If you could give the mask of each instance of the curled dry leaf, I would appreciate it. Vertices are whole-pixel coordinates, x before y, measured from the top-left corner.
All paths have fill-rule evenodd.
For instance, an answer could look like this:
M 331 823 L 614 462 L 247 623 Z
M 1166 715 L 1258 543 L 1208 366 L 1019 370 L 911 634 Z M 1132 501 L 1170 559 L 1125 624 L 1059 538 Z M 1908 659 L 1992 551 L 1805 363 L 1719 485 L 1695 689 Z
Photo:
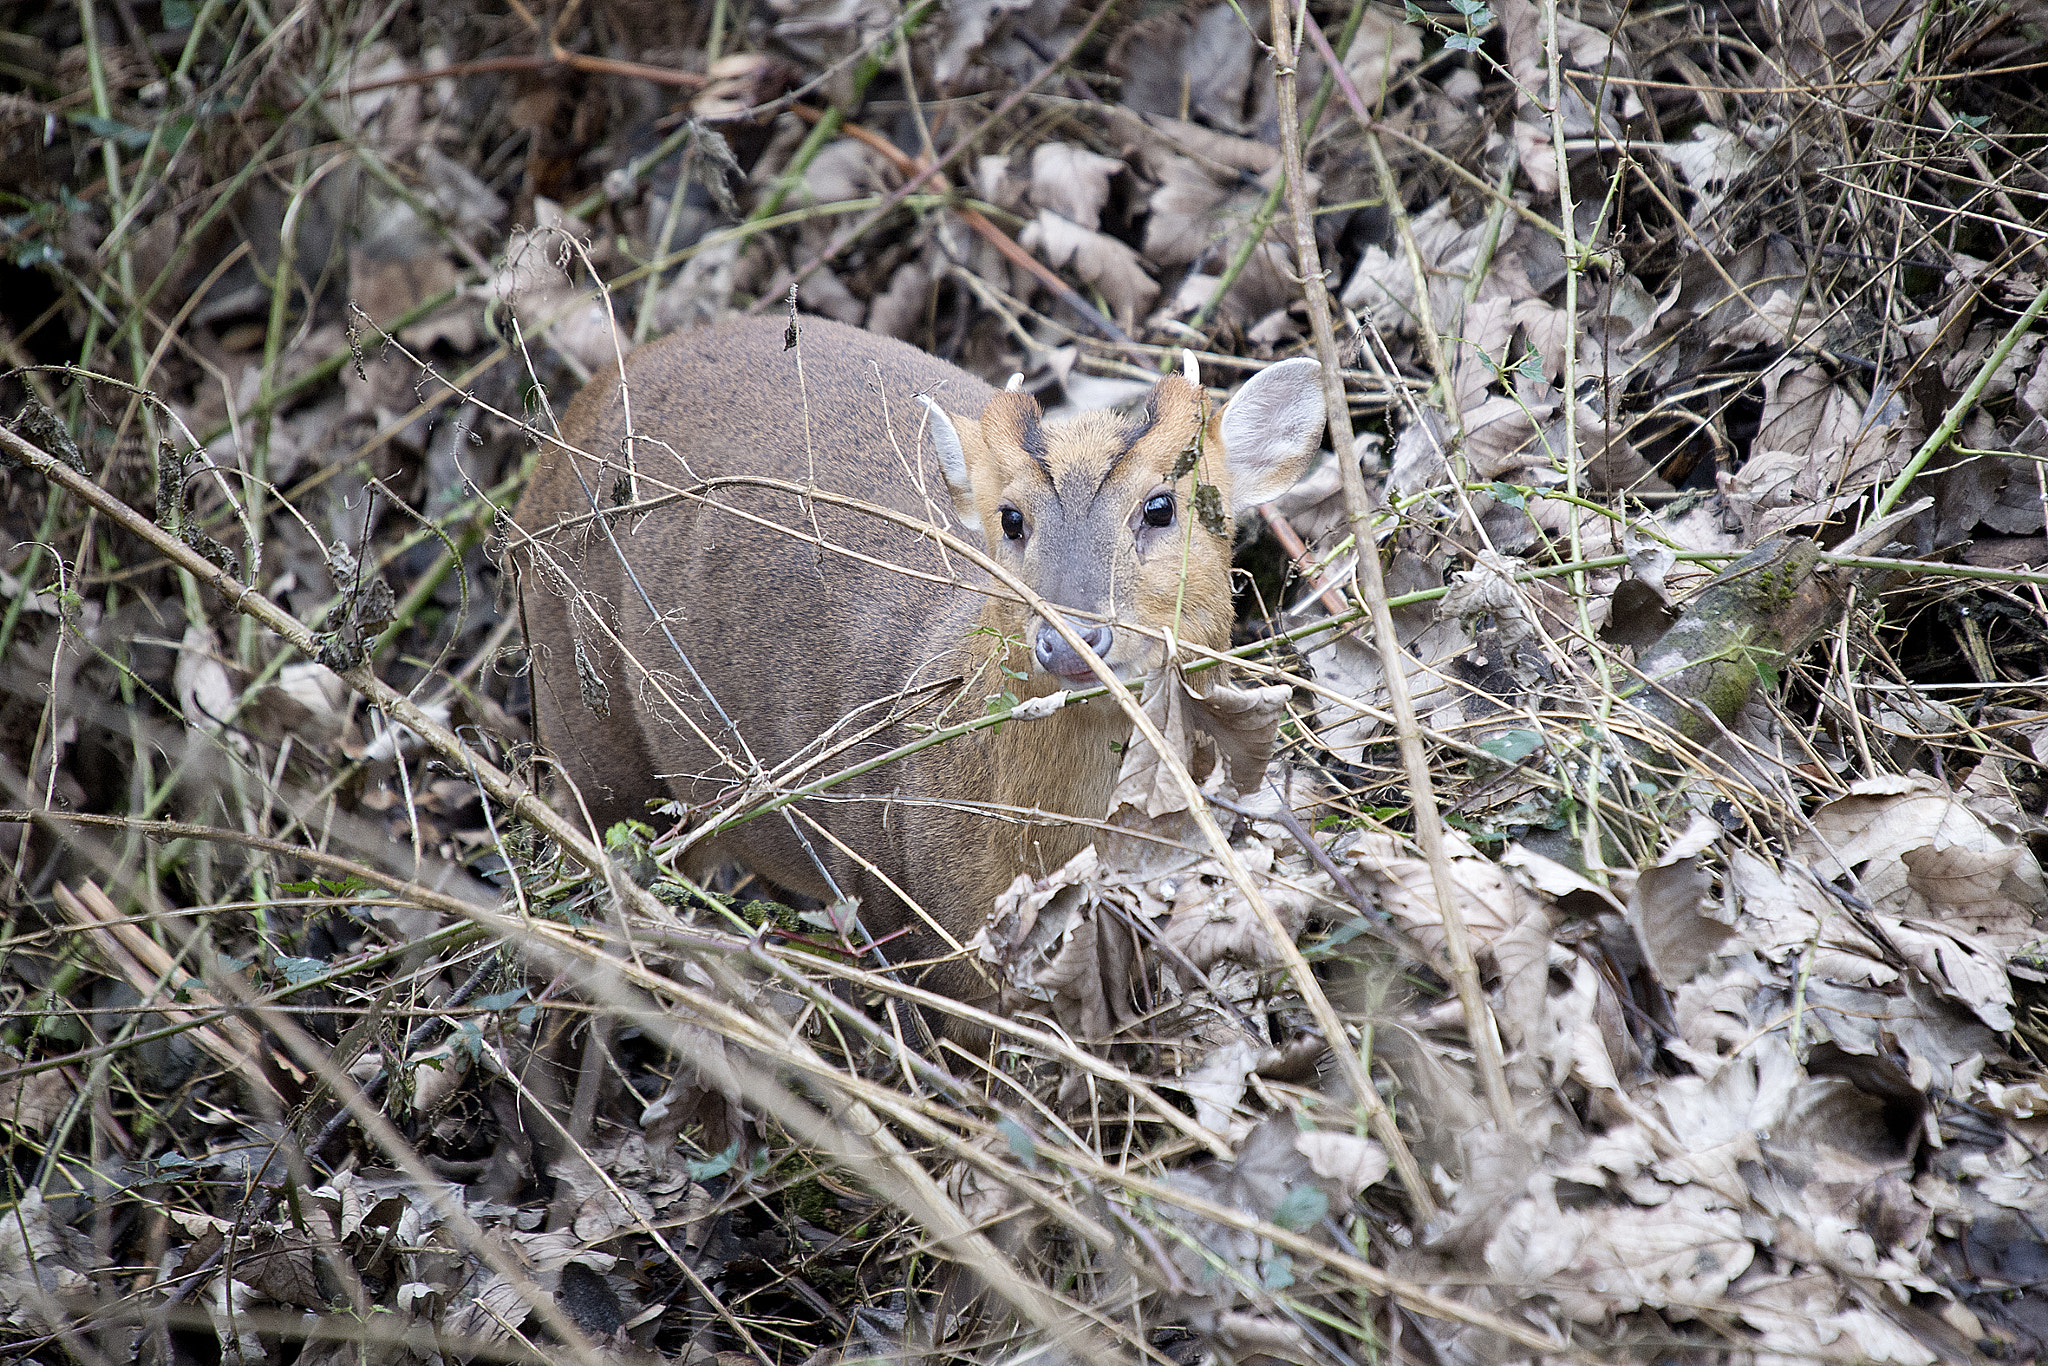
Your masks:
M 1221 964 L 1232 963 L 1261 971 L 1280 962 L 1279 950 L 1241 892 L 1214 859 L 1204 859 L 1139 884 L 1149 910 L 1162 905 L 1172 908 L 1161 938 L 1198 970 L 1207 973 Z M 1303 892 L 1268 879 L 1275 858 L 1272 847 L 1259 841 L 1247 841 L 1237 846 L 1240 862 L 1261 887 L 1262 895 L 1290 936 L 1298 936 L 1307 921 L 1312 899 Z
M 1246 90 L 1252 73 L 1254 40 L 1237 5 L 1210 6 L 1192 15 L 1171 10 L 1154 14 L 1125 31 L 1110 51 L 1110 68 L 1123 78 L 1123 105 L 1144 114 L 1163 116 L 1192 113 L 1212 127 L 1243 131 Z
M 933 76 L 942 87 L 951 88 L 983 48 L 1016 14 L 1044 8 L 1040 0 L 957 0 L 941 9 L 933 20 L 938 37 L 938 51 L 933 63 Z
M 1262 782 L 1291 690 L 1281 685 L 1244 689 L 1212 683 L 1206 692 L 1197 692 L 1176 667 L 1155 675 L 1147 684 L 1141 704 L 1177 760 L 1199 785 L 1218 772 L 1233 793 L 1248 791 Z M 1111 822 L 1146 834 L 1199 843 L 1199 831 L 1187 814 L 1187 801 L 1168 764 L 1142 736 L 1134 736 L 1111 797 Z M 1152 871 L 1187 861 L 1187 856 L 1163 850 L 1152 840 L 1110 840 L 1105 857 L 1117 867 Z
M 1208 304 L 1220 285 L 1225 264 L 1235 259 L 1254 230 L 1266 187 L 1277 172 L 1269 169 L 1250 185 L 1238 168 L 1180 154 L 1153 157 L 1154 174 L 1159 183 L 1149 198 L 1145 242 L 1145 257 L 1162 265 L 1197 264 L 1162 311 L 1170 317 L 1189 317 Z M 1286 308 L 1295 298 L 1291 277 L 1292 253 L 1271 224 L 1223 298 L 1222 316 L 1242 323 Z
M 971 1224 L 986 1231 L 993 1242 L 1012 1257 L 1018 1254 L 1033 1231 L 1044 1224 L 1048 1216 L 1028 1201 L 1015 1187 L 991 1176 L 982 1166 L 964 1158 L 954 1164 L 945 1181 L 947 1192 Z M 1001 1132 L 975 1136 L 967 1141 L 975 1148 L 1002 1161 L 1006 1150 L 1014 1152 L 1015 1142 L 1007 1135 Z
M 1358 1135 L 1338 1132 L 1303 1132 L 1296 1135 L 1296 1146 L 1316 1173 L 1355 1195 L 1384 1178 L 1389 1170 L 1389 1161 L 1385 1152 L 1375 1140 Z
M 1354 883 L 1363 882 L 1376 893 L 1381 906 L 1415 934 L 1417 939 L 1435 952 L 1442 947 L 1442 916 L 1437 907 L 1431 871 L 1426 860 L 1410 855 L 1394 836 L 1369 831 L 1360 833 L 1338 853 Z M 1544 904 L 1537 894 L 1526 889 L 1496 861 L 1482 857 L 1461 833 L 1446 831 L 1444 841 L 1459 910 L 1476 945 L 1489 945 L 1532 914 L 1543 914 Z
M 1298 1142 L 1302 1135 L 1292 1114 L 1275 1114 L 1251 1129 L 1229 1163 L 1213 1161 L 1169 1173 L 1165 1181 L 1181 1191 L 1319 1239 L 1327 1236 L 1321 1226 L 1326 1213 L 1344 1208 L 1355 1193 L 1344 1184 L 1363 1167 L 1361 1162 L 1334 1161 L 1339 1177 L 1321 1175 Z M 1167 1251 L 1184 1289 L 1167 1300 L 1167 1313 L 1186 1316 L 1200 1331 L 1212 1329 L 1222 1314 L 1248 1301 L 1257 1303 L 1282 1271 L 1271 1244 L 1254 1233 L 1225 1226 L 1161 1205 L 1158 1211 L 1175 1233 Z
M 91 1286 L 80 1267 L 92 1264 L 91 1245 L 67 1226 L 54 1221 L 39 1189 L 29 1185 L 0 1222 L 0 1324 L 38 1324 L 53 1295 L 72 1295 Z
M 879 194 L 893 187 L 893 169 L 883 156 L 865 143 L 852 138 L 842 138 L 829 143 L 819 151 L 806 168 L 800 183 L 801 202 L 816 204 L 829 204 Z
M 1688 220 L 1696 229 L 1714 221 L 1734 184 L 1764 161 L 1784 135 L 1785 128 L 1781 120 L 1762 124 L 1742 123 L 1735 132 L 1708 123 L 1696 124 L 1685 142 L 1659 144 L 1654 150 L 1674 166 L 1695 196 Z
M 1128 913 L 1131 894 L 1100 866 L 1092 845 L 1043 879 L 1022 875 L 997 900 L 987 922 L 966 947 L 995 970 L 1009 1008 L 1043 1014 L 1073 1038 L 1106 1043 L 1137 1016 L 1132 990 L 1140 970 L 1141 950 Z
M 1914 882 L 1905 854 L 1924 849 L 2003 862 L 1996 888 L 1998 896 L 2020 903 L 2030 914 L 2048 905 L 2048 881 L 2031 850 L 1986 826 L 1947 786 L 1922 773 L 1863 779 L 1851 786 L 1849 795 L 1828 803 L 1815 812 L 1810 832 L 1795 841 L 1791 855 L 1811 866 L 1818 877 L 1830 881 L 1854 870 L 1863 893 L 1881 912 L 1926 916 L 1935 909 Z M 1924 887 L 1942 894 L 1950 889 L 1945 876 L 1965 864 L 1930 862 Z M 1981 865 L 1953 888 L 1966 896 L 1980 881 L 1988 865 Z
M 570 242 L 582 240 L 584 228 L 553 202 L 537 196 L 534 205 L 536 225 L 531 231 L 514 232 L 492 280 L 489 293 L 494 304 L 510 308 L 520 323 L 526 342 L 545 341 L 587 372 L 619 359 L 631 346 L 630 336 L 620 334 L 604 295 L 600 291 L 576 287 L 569 273 Z
M 1711 880 L 1696 858 L 1686 858 L 1673 863 L 1661 863 L 1641 872 L 1629 899 L 1627 918 L 1657 979 L 1667 986 L 1678 986 L 1700 973 L 1735 930 L 1714 914 L 1719 904 L 1710 898 Z
M 886 288 L 871 301 L 864 324 L 871 331 L 907 340 L 913 338 L 924 323 L 932 296 L 932 282 L 929 270 L 922 262 L 912 261 L 903 264 L 894 271 Z

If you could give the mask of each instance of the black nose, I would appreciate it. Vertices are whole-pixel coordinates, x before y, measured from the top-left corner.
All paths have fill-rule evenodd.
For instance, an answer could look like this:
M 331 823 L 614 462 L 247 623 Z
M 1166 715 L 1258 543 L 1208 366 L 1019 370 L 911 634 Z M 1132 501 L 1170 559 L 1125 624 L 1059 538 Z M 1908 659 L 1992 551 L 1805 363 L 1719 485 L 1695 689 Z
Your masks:
M 1071 679 L 1093 678 L 1092 672 L 1083 658 L 1067 644 L 1054 627 L 1042 622 L 1037 629 L 1034 641 L 1034 654 L 1041 667 L 1054 674 Z M 1113 644 L 1113 628 L 1106 623 L 1087 626 L 1075 626 L 1076 633 L 1098 657 L 1106 658 Z

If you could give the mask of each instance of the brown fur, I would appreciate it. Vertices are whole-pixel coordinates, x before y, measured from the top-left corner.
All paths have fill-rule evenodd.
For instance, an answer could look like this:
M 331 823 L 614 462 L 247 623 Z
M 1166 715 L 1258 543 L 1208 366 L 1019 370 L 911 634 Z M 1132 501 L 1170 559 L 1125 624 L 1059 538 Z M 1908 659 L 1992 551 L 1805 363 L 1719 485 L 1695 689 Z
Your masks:
M 1033 666 L 1029 610 L 985 593 L 987 577 L 908 529 L 773 491 L 729 487 L 609 521 L 621 554 L 593 520 L 587 487 L 607 509 L 622 469 L 630 407 L 640 499 L 736 473 L 791 479 L 941 521 L 955 508 L 914 393 L 930 393 L 954 418 L 988 552 L 1075 618 L 1139 622 L 1213 649 L 1229 639 L 1229 537 L 1201 528 L 1192 511 L 1195 476 L 1228 489 L 1219 424 L 1193 385 L 1170 376 L 1152 394 L 1150 427 L 1102 413 L 1046 425 L 1028 396 L 1002 392 L 903 344 L 816 319 L 804 323 L 801 382 L 777 321 L 744 320 L 656 341 L 628 358 L 625 403 L 617 375 L 592 382 L 566 410 L 561 439 L 587 456 L 544 449 L 515 519 L 534 538 L 513 549 L 533 657 L 534 714 L 540 741 L 559 768 L 558 802 L 602 828 L 670 795 L 695 812 L 813 779 L 907 740 L 911 728 L 976 717 L 1006 687 L 1021 699 L 1076 686 Z M 799 805 L 805 849 L 781 813 L 755 820 L 697 846 L 695 867 L 734 857 L 780 885 L 825 899 L 835 886 L 861 899 L 863 924 L 877 936 L 909 930 L 885 948 L 890 962 L 941 959 L 970 936 L 1017 873 L 1053 870 L 1093 838 L 1087 826 L 1016 819 L 1005 807 L 1099 820 L 1105 813 L 1129 725 L 1112 700 L 1104 699 L 931 747 Z M 1181 516 L 1169 529 L 1141 525 L 1142 507 L 1200 430 L 1203 464 L 1172 486 Z M 848 740 L 851 748 L 780 782 L 763 781 L 676 654 L 671 634 L 768 774 Z M 961 999 L 987 1001 L 979 971 L 956 956 L 925 972 L 924 984 Z M 1158 642 L 1118 629 L 1106 661 L 1136 680 L 1159 659 Z M 877 708 L 874 700 L 952 678 L 957 682 L 920 703 Z M 1032 531 L 1020 545 L 1000 530 L 1005 503 L 1023 512 Z M 841 548 L 948 581 L 913 578 L 840 553 Z M 742 511 L 828 542 L 828 550 L 735 514 Z M 608 712 L 593 712 L 587 677 L 598 681 Z M 996 671 L 997 640 L 1012 642 L 1001 662 L 1023 680 Z

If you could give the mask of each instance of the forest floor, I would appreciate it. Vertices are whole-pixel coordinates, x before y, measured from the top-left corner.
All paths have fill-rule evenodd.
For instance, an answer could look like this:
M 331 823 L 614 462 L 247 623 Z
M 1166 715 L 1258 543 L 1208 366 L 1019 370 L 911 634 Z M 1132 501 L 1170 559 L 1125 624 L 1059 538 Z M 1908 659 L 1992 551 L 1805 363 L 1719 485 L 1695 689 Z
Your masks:
M 1725 0 L 1661 7 L 1549 0 L 1168 4 L 1150 0 L 558 0 L 545 6 L 230 0 L 0 3 L 0 1359 L 82 1363 L 737 1362 L 2023 1362 L 2048 1357 L 2048 346 L 2048 4 L 2041 0 Z M 1145 690 L 1164 747 L 1133 745 L 1105 839 L 1063 870 L 1013 886 L 965 952 L 1001 984 L 1010 1021 L 982 1055 L 921 1038 L 912 991 L 855 947 L 845 918 L 730 871 L 691 885 L 667 815 L 590 840 L 535 806 L 524 646 L 505 580 L 506 516 L 562 403 L 641 340 L 793 307 L 905 340 L 1058 412 L 1135 405 L 1189 353 L 1218 398 L 1273 360 L 1308 355 L 1343 375 L 1333 455 L 1242 527 L 1233 684 Z

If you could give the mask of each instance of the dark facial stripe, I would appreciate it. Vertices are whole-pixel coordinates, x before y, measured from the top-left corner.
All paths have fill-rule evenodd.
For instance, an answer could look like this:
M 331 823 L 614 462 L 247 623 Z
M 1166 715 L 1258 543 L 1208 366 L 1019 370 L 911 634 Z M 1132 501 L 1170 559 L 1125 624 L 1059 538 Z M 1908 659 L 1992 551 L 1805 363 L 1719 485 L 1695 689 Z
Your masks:
M 1156 388 L 1148 397 L 1141 417 L 1124 430 L 1119 448 L 1112 457 L 1095 491 L 1097 497 L 1114 476 L 1120 463 L 1129 453 L 1136 443 L 1149 433 L 1156 424 L 1158 417 L 1157 392 Z
M 1049 452 L 1039 416 L 1036 412 L 1026 412 L 1019 439 L 1022 449 L 1044 473 L 1049 483 L 1053 483 L 1053 472 L 1049 462 Z

